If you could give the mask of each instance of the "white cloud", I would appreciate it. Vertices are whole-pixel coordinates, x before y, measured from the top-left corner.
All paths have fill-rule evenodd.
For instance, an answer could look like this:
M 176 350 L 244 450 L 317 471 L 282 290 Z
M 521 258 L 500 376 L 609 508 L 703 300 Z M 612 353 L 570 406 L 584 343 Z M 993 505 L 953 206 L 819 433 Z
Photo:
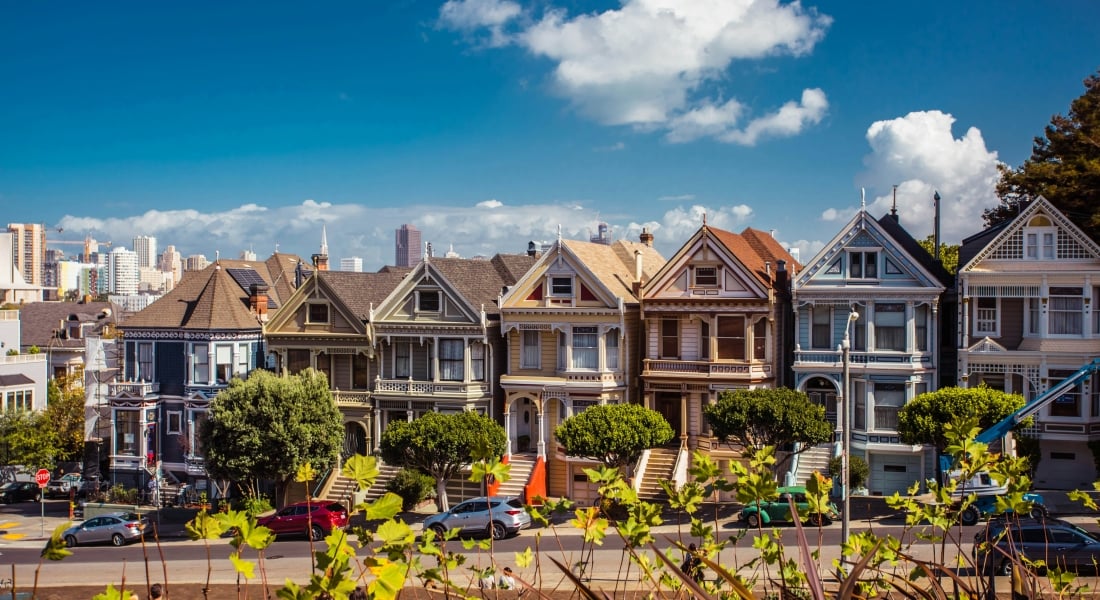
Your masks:
M 667 195 L 658 197 L 657 200 L 662 202 L 669 201 L 681 202 L 690 201 L 694 200 L 696 196 L 693 194 L 681 194 L 679 195 Z
M 603 124 L 667 130 L 668 140 L 682 142 L 709 136 L 724 142 L 751 145 L 766 136 L 794 135 L 806 126 L 819 122 L 828 106 L 824 93 L 815 89 L 804 90 L 800 102 L 790 101 L 775 113 L 753 120 L 740 129 L 733 128 L 748 110 L 738 100 L 721 98 L 729 95 L 728 69 L 732 63 L 781 54 L 799 56 L 808 53 L 823 37 L 832 19 L 794 1 L 783 5 L 777 0 L 685 0 L 671 4 L 665 0 L 624 0 L 618 9 L 573 16 L 553 7 L 539 18 L 519 26 L 522 8 L 505 0 L 449 0 L 440 11 L 440 24 L 468 33 L 480 27 L 489 31 L 495 45 L 511 42 L 554 62 L 553 83 L 558 93 L 570 100 L 579 111 Z M 506 24 L 518 25 L 509 39 L 502 32 Z
M 870 188 L 885 192 L 868 201 L 868 209 L 877 217 L 889 211 L 893 203 L 892 185 L 897 185 L 897 207 L 902 225 L 918 240 L 932 233 L 934 211 L 933 194 L 938 190 L 941 197 L 941 235 L 944 242 L 955 243 L 983 228 L 982 211 L 998 203 L 995 192 L 998 158 L 997 153 L 986 148 L 981 132 L 971 126 L 961 138 L 953 137 L 952 127 L 956 119 L 951 115 L 936 110 L 910 113 L 904 117 L 872 123 L 866 135 L 872 151 L 864 160 L 866 170 L 859 179 Z
M 655 234 L 655 246 L 668 257 L 702 225 L 704 215 L 709 225 L 738 232 L 754 217 L 753 209 L 745 204 L 711 207 L 698 204 L 673 208 L 656 218 L 638 223 L 623 215 L 610 215 L 575 201 L 512 206 L 494 198 L 463 207 L 450 204 L 370 207 L 359 204 L 340 204 L 309 199 L 293 206 L 267 206 L 247 204 L 229 210 L 206 213 L 191 209 L 167 211 L 152 210 L 139 214 L 106 218 L 66 215 L 57 223 L 67 230 L 86 232 L 101 241 L 112 240 L 115 246 L 131 247 L 131 240 L 138 235 L 157 236 L 160 248 L 174 244 L 183 255 L 204 254 L 212 260 L 218 252 L 222 258 L 236 258 L 242 250 L 252 248 L 262 259 L 275 250 L 307 257 L 319 249 L 322 225 L 326 228 L 331 260 L 352 256 L 363 257 L 365 269 L 372 270 L 394 262 L 394 231 L 404 223 L 414 224 L 422 233 L 423 242 L 431 242 L 440 256 L 450 245 L 462 256 L 525 252 L 529 241 L 548 242 L 557 238 L 559 225 L 564 238 L 588 240 L 600 221 L 609 223 L 613 239 L 637 240 L 643 226 Z

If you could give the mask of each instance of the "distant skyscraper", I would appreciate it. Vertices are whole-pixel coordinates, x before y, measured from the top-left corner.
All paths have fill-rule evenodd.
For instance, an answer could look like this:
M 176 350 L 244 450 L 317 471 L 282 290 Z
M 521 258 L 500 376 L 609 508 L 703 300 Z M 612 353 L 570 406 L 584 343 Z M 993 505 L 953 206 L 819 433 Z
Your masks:
M 136 253 L 123 247 L 116 247 L 109 253 L 107 266 L 108 292 L 112 294 L 125 295 L 137 294 L 138 290 L 139 276 L 138 257 Z
M 599 244 L 610 245 L 612 241 L 610 237 L 608 224 L 604 222 L 600 222 L 598 225 L 598 234 L 590 236 L 590 242 Z
M 153 268 L 157 267 L 157 245 L 156 238 L 152 236 L 138 236 L 133 239 L 134 252 L 138 255 L 138 268 Z
M 421 232 L 412 225 L 404 224 L 396 230 L 395 251 L 395 265 L 405 267 L 413 266 L 419 263 L 421 259 Z
M 159 267 L 161 271 L 171 272 L 173 275 L 174 282 L 178 283 L 182 275 L 182 259 L 180 254 L 173 245 L 167 245 L 160 258 Z
M 209 260 L 202 254 L 190 255 L 185 261 L 184 268 L 187 271 L 196 271 L 204 269 L 210 264 Z
M 12 245 L 12 255 L 15 263 L 26 283 L 38 286 L 42 285 L 46 245 L 46 232 L 44 226 L 40 224 L 8 224 L 8 231 L 13 234 Z
M 257 261 L 257 256 L 255 252 L 251 250 L 242 250 L 240 254 L 240 260 L 249 261 Z
M 362 258 L 358 257 L 351 257 L 349 258 L 342 258 L 340 262 L 340 271 L 358 272 L 362 272 Z

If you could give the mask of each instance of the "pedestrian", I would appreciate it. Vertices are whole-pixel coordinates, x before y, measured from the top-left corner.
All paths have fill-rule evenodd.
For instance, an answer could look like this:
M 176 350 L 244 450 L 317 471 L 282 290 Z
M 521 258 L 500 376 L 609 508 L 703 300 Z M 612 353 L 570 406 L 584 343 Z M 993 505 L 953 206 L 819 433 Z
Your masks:
M 516 588 L 516 582 L 513 575 L 512 569 L 509 567 L 505 567 L 498 583 L 498 588 L 508 590 Z
M 494 578 L 494 570 L 490 567 L 483 573 L 478 585 L 480 589 L 494 589 L 496 586 L 496 582 Z
M 680 567 L 681 571 L 698 583 L 703 580 L 703 567 L 701 559 L 697 556 L 697 548 L 695 544 L 691 542 L 685 555 L 684 560 Z
M 150 600 L 166 600 L 168 599 L 164 596 L 162 584 L 158 583 L 154 583 L 150 588 Z

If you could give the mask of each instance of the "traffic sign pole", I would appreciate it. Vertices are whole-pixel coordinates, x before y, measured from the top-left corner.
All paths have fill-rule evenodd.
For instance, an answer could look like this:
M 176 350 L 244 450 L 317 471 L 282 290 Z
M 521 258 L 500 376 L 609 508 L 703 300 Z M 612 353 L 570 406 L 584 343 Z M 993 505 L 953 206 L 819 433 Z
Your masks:
M 45 489 L 50 480 L 50 474 L 48 470 L 43 468 L 37 470 L 35 476 L 35 480 L 40 489 L 39 499 L 41 519 L 40 528 L 40 533 L 41 537 L 44 537 L 45 522 L 44 511 Z

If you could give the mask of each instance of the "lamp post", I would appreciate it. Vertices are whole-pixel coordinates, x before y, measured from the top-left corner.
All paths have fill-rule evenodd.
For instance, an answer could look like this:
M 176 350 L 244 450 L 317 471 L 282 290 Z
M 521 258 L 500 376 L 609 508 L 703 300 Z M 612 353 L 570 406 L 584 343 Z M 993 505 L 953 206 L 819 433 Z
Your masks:
M 841 476 L 842 521 L 841 540 L 843 545 L 848 542 L 850 529 L 849 476 L 850 465 L 851 431 L 853 419 L 852 402 L 850 395 L 850 340 L 849 333 L 852 323 L 859 318 L 859 312 L 851 311 L 847 320 L 841 346 L 842 364 L 842 431 Z

